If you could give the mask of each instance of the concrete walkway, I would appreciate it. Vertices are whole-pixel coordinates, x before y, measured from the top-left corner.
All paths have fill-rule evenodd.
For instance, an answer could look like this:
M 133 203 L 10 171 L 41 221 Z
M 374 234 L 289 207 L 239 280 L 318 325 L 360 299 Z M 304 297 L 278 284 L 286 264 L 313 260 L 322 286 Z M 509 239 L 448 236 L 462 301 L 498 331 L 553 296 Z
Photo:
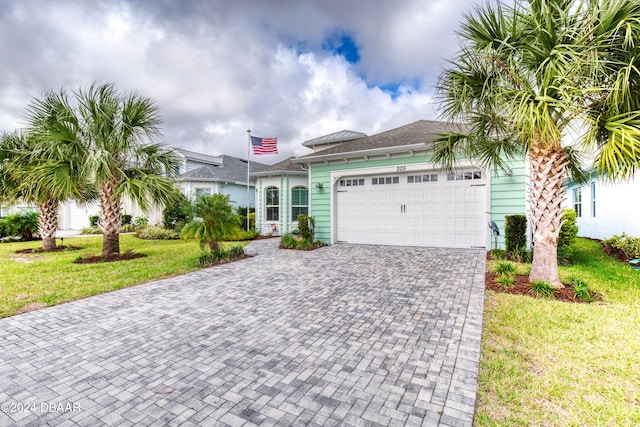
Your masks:
M 484 294 L 484 250 L 469 250 L 336 245 L 309 252 L 277 250 L 277 239 L 252 242 L 247 251 L 259 254 L 253 258 L 0 320 L 0 425 L 111 425 L 116 426 L 161 425 L 181 426 L 306 425 L 428 425 L 471 426 L 476 395 Z

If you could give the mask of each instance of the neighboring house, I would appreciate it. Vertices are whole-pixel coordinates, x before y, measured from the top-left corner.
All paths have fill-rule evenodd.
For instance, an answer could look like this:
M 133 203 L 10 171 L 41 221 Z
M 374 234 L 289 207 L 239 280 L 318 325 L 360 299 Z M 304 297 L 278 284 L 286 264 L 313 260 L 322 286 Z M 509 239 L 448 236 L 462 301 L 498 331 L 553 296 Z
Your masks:
M 261 234 L 266 235 L 270 234 L 277 235 L 288 233 L 297 228 L 297 215 L 302 214 L 308 214 L 309 192 L 308 171 L 301 165 L 294 162 L 292 157 L 251 174 L 256 182 L 255 190 L 256 208 L 256 228 Z
M 498 246 L 504 247 L 504 215 L 526 214 L 526 183 L 525 160 L 512 162 L 509 173 L 496 173 L 479 165 L 476 160 L 462 160 L 454 173 L 448 173 L 431 161 L 433 151 L 430 144 L 442 134 L 460 129 L 453 125 L 443 122 L 422 120 L 371 136 L 359 132 L 343 131 L 306 141 L 303 145 L 313 149 L 313 153 L 287 161 L 302 167 L 295 171 L 301 180 L 308 169 L 309 212 L 315 219 L 315 232 L 318 239 L 327 243 L 346 242 L 360 244 L 371 244 L 467 248 L 472 247 L 490 248 L 494 245 L 488 222 L 494 219 L 500 230 Z M 268 193 L 270 188 L 277 188 L 281 194 L 289 194 L 287 172 L 290 165 L 281 173 L 274 169 L 269 176 L 253 175 L 257 178 L 258 208 L 257 223 L 261 224 L 260 231 L 264 233 L 275 219 L 271 212 L 276 210 Z M 277 206 L 278 215 L 290 212 L 293 207 L 290 202 L 280 197 Z M 280 228 L 276 234 L 291 229 L 295 224 L 278 219 Z
M 247 206 L 247 201 L 252 208 L 255 204 L 255 191 L 253 187 L 253 183 L 249 182 L 249 189 L 247 193 L 247 161 L 227 155 L 213 156 L 177 148 L 175 152 L 181 161 L 176 171 L 178 184 L 182 193 L 192 200 L 201 195 L 210 195 L 220 193 L 229 195 L 235 206 Z M 59 216 L 59 229 L 80 229 L 89 226 L 89 216 L 98 215 L 100 210 L 98 203 L 79 204 L 73 201 L 68 201 L 60 205 Z M 123 212 L 138 217 L 148 218 L 150 224 L 162 224 L 162 207 L 154 207 L 148 212 L 144 212 L 129 200 L 123 200 Z M 251 171 L 257 171 L 263 169 L 266 165 L 251 161 Z
M 564 207 L 574 209 L 577 215 L 578 236 L 600 239 L 604 239 L 616 234 L 625 233 L 632 236 L 640 236 L 640 177 L 637 173 L 629 181 L 609 182 L 598 179 L 592 173 L 592 178 L 585 184 L 569 183 L 567 187 L 567 197 Z

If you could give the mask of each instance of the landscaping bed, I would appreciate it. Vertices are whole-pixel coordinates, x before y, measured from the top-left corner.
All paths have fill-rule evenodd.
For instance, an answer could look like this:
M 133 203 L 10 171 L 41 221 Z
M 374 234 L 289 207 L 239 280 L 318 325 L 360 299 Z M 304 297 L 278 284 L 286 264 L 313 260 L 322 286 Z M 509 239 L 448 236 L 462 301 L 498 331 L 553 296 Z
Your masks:
M 527 275 L 514 275 L 515 284 L 511 286 L 506 286 L 502 285 L 497 281 L 500 275 L 494 272 L 487 271 L 485 274 L 485 283 L 486 289 L 497 292 L 534 297 L 539 297 L 531 288 L 531 284 Z M 565 284 L 565 288 L 555 290 L 553 296 L 549 296 L 545 298 L 561 301 L 577 303 L 589 303 L 602 300 L 602 296 L 591 291 L 591 299 L 577 296 L 573 285 L 569 284 Z

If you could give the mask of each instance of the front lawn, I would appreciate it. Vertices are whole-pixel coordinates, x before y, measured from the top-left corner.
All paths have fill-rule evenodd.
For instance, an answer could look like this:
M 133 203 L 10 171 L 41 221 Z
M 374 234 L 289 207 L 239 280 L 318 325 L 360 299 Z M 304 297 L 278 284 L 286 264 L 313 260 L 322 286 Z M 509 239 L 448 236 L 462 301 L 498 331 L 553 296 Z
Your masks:
M 64 239 L 65 246 L 75 246 L 83 249 L 62 252 L 17 254 L 17 250 L 41 247 L 41 242 L 32 242 L 0 244 L 0 317 L 6 317 L 26 310 L 40 308 L 142 283 L 153 280 L 185 273 L 199 269 L 196 263 L 201 253 L 196 241 L 172 240 L 142 240 L 130 235 L 120 235 L 121 251 L 129 250 L 147 256 L 125 261 L 91 264 L 76 264 L 72 262 L 78 258 L 99 255 L 101 251 L 102 236 L 77 237 Z M 246 245 L 247 242 L 224 243 L 226 248 L 236 245 Z
M 560 268 L 561 279 L 566 283 L 572 276 L 584 280 L 591 289 L 603 295 L 603 301 L 589 304 L 577 304 L 487 291 L 478 397 L 475 423 L 479 426 L 596 426 L 604 425 L 627 426 L 640 425 L 640 272 L 602 253 L 598 242 L 578 238 L 572 265 Z M 520 264 L 517 268 L 525 273 L 529 266 Z

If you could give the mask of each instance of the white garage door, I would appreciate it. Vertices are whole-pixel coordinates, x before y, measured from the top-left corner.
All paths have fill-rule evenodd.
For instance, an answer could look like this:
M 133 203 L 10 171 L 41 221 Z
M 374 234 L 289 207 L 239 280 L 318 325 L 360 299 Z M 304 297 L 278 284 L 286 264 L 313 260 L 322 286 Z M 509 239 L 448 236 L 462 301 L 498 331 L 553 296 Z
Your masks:
M 417 172 L 372 176 L 357 176 L 341 178 L 337 183 L 336 212 L 337 241 L 364 244 L 448 247 L 485 247 L 487 235 L 486 181 L 484 172 L 479 170 L 467 170 L 451 174 L 440 172 Z

